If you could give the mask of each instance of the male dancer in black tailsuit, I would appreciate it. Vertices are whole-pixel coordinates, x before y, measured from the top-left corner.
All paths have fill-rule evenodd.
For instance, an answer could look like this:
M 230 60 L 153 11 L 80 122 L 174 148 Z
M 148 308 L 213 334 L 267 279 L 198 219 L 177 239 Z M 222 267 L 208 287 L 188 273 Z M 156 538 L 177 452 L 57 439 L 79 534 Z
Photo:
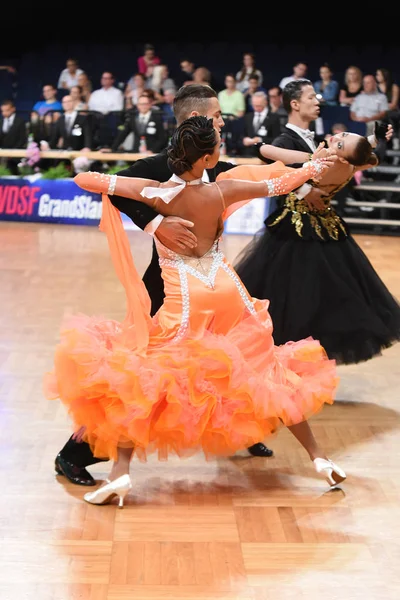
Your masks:
M 317 149 L 317 144 L 315 138 L 315 131 L 311 130 L 313 122 L 319 117 L 320 111 L 320 104 L 312 84 L 308 79 L 292 81 L 284 88 L 283 94 L 286 110 L 288 114 L 288 120 L 283 132 L 273 140 L 272 145 L 287 149 L 312 153 Z M 262 150 L 262 144 L 258 144 L 261 160 L 265 160 Z M 290 165 L 298 167 L 302 165 Z
M 347 225 L 335 211 L 330 202 L 348 183 L 358 166 L 361 170 L 377 163 L 372 154 L 373 149 L 382 155 L 384 148 L 392 133 L 389 125 L 376 122 L 374 135 L 365 138 L 345 132 L 329 142 L 337 144 L 337 149 L 343 152 L 348 149 L 349 160 L 338 158 L 352 167 L 343 178 L 308 193 L 310 182 L 278 199 L 278 207 L 265 221 L 266 228 L 254 237 L 238 258 L 234 267 L 252 297 L 270 300 L 269 310 L 274 327 L 273 337 L 276 345 L 311 337 L 319 340 L 329 358 L 340 364 L 355 364 L 380 355 L 383 350 L 400 340 L 400 308 L 352 236 Z M 284 131 L 273 141 L 272 146 L 302 152 L 304 160 L 317 148 L 309 125 L 319 116 L 319 102 L 311 82 L 307 80 L 297 80 L 287 84 L 283 91 L 283 104 L 288 113 L 288 122 Z M 347 141 L 347 135 L 359 137 L 357 148 L 364 148 L 364 154 L 350 153 L 351 141 Z M 259 156 L 270 163 L 271 147 L 259 145 Z
M 147 205 L 140 202 L 114 195 L 109 198 L 116 208 L 127 215 L 138 227 L 152 235 L 156 232 L 158 239 L 168 247 L 168 241 L 172 240 L 182 246 L 195 247 L 197 240 L 193 233 L 187 228 L 194 224 L 175 217 L 164 218 Z M 187 118 L 197 115 L 213 118 L 215 127 L 220 130 L 224 125 L 216 92 L 209 86 L 193 84 L 179 88 L 174 101 L 174 113 L 178 125 Z M 72 436 L 59 453 L 55 460 L 56 472 L 67 477 L 71 482 L 80 485 L 95 485 L 95 481 L 85 467 L 95 463 L 109 460 L 94 457 L 88 444 Z M 167 162 L 167 148 L 160 153 L 137 161 L 128 168 L 121 171 L 117 175 L 146 178 L 164 182 L 172 177 Z M 155 246 L 153 243 L 153 252 L 151 262 L 144 275 L 143 280 L 152 302 L 152 316 L 156 313 L 161 306 L 164 298 L 164 287 Z M 219 161 L 216 167 L 205 172 L 208 181 L 214 182 L 218 174 L 234 167 L 232 163 Z M 273 452 L 262 443 L 257 443 L 248 449 L 252 456 L 271 457 Z

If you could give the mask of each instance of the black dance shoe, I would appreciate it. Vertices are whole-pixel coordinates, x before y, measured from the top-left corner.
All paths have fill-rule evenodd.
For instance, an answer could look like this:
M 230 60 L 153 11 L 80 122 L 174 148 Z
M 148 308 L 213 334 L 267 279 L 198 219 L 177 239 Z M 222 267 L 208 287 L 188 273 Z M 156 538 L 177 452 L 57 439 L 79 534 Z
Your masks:
M 88 486 L 92 486 L 96 485 L 96 481 L 85 468 L 79 467 L 71 462 L 65 460 L 59 453 L 55 460 L 55 470 L 58 475 L 63 475 L 72 483 L 78 485 Z
M 262 443 L 256 443 L 248 448 L 249 453 L 253 456 L 258 457 L 269 457 L 273 456 L 273 451 L 266 446 Z

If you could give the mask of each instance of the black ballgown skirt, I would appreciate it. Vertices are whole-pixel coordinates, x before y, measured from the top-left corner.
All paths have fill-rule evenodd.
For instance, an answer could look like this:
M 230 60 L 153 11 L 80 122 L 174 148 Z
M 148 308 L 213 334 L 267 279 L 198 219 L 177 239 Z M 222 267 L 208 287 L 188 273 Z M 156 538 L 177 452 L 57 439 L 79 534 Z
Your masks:
M 274 341 L 278 345 L 312 336 L 319 341 L 329 356 L 340 364 L 350 364 L 368 360 L 381 354 L 382 350 L 400 340 L 400 306 L 376 272 L 366 256 L 349 232 L 345 222 L 330 209 L 331 213 L 324 219 L 291 212 L 280 208 L 267 218 L 265 230 L 255 236 L 239 256 L 235 268 L 252 297 L 270 300 L 270 311 L 274 328 Z

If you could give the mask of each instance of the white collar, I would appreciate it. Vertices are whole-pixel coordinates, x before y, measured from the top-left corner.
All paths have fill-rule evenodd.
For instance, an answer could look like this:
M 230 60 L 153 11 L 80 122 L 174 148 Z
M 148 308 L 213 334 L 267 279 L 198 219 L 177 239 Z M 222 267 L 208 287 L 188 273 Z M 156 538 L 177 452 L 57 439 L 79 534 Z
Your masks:
M 316 149 L 316 145 L 315 140 L 311 137 L 308 135 L 313 133 L 308 129 L 304 129 L 290 123 L 286 123 L 286 128 L 293 130 L 296 133 L 302 138 L 313 151 Z
M 198 185 L 204 183 L 202 178 L 194 179 L 196 180 L 186 181 L 174 174 L 170 177 L 169 181 L 179 184 L 175 186 L 166 188 L 154 187 L 147 186 L 141 191 L 141 196 L 148 198 L 160 198 L 164 203 L 169 204 L 173 198 L 175 198 L 188 184 L 189 186 Z
M 145 113 L 140 113 L 139 120 L 144 121 L 144 120 L 148 121 L 151 115 L 151 110 Z
M 286 126 L 287 128 L 291 129 L 297 133 L 305 135 L 304 134 L 310 130 L 308 129 L 304 129 L 299 127 L 299 126 L 289 123 L 287 123 Z
M 266 107 L 260 112 L 255 112 L 254 110 L 254 120 L 259 119 L 262 117 L 264 120 L 268 113 L 268 107 Z

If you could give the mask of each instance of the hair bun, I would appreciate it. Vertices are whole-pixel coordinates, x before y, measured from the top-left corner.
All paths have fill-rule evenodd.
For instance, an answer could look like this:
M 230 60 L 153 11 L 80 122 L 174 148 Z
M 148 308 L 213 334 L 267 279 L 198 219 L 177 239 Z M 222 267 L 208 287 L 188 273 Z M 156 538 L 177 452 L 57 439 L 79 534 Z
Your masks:
M 216 134 L 214 129 L 213 120 L 203 116 L 193 116 L 182 122 L 173 133 L 168 151 L 168 165 L 171 171 L 179 176 L 185 172 L 190 171 L 197 160 L 206 154 L 212 154 L 217 142 Z
M 185 157 L 180 154 L 178 155 L 177 149 L 171 146 L 168 150 L 168 165 L 171 171 L 179 176 L 181 174 L 191 169 L 191 165 L 189 161 Z

